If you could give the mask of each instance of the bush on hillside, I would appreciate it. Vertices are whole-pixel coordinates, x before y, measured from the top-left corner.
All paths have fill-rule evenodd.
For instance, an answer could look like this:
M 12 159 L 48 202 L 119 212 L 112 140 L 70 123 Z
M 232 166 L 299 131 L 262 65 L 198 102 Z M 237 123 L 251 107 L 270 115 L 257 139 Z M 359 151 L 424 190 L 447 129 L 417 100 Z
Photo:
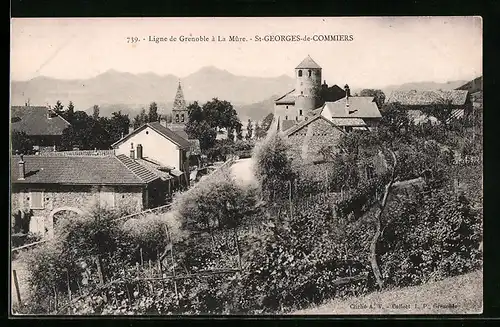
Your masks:
M 443 190 L 435 190 L 429 194 L 421 195 L 416 199 L 405 198 L 405 201 L 391 201 L 386 211 L 390 218 L 390 223 L 384 231 L 381 241 L 381 269 L 388 284 L 399 286 L 413 285 L 457 275 L 471 271 L 480 267 L 482 260 L 481 254 L 478 249 L 482 238 L 482 216 L 472 210 L 467 200 L 463 197 L 458 198 L 451 192 Z
M 271 201 L 287 198 L 289 191 L 289 183 L 294 180 L 295 175 L 292 168 L 292 162 L 287 152 L 290 147 L 283 137 L 279 133 L 274 133 L 269 135 L 263 140 L 256 144 L 253 156 L 255 159 L 255 175 L 259 181 L 264 199 Z

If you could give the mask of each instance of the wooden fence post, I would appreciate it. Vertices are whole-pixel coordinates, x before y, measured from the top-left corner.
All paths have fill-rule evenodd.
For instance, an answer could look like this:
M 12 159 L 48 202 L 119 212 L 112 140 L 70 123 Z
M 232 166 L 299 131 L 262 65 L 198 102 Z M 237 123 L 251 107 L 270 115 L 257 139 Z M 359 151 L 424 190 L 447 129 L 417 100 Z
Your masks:
M 98 272 L 99 279 L 101 286 L 103 286 L 105 285 L 105 281 L 104 276 L 102 270 L 101 261 L 99 255 L 96 255 L 96 261 Z M 105 303 L 107 303 L 107 299 L 106 290 L 104 290 L 103 298 Z
M 170 251 L 170 255 L 172 263 L 173 276 L 172 280 L 173 280 L 175 294 L 176 296 L 177 306 L 179 303 L 179 298 L 177 284 L 175 269 L 175 261 L 173 253 L 173 244 L 172 240 L 168 226 L 166 226 L 165 225 L 168 236 L 169 241 L 170 240 L 171 247 Z
M 16 293 L 17 298 L 19 306 L 22 307 L 22 302 L 21 298 L 19 285 L 17 275 L 16 269 L 12 270 L 14 282 Z
M 68 295 L 69 301 L 68 310 L 68 314 L 71 314 L 72 312 L 71 308 L 72 296 L 71 291 L 69 278 L 69 274 L 68 270 L 66 270 L 67 284 Z

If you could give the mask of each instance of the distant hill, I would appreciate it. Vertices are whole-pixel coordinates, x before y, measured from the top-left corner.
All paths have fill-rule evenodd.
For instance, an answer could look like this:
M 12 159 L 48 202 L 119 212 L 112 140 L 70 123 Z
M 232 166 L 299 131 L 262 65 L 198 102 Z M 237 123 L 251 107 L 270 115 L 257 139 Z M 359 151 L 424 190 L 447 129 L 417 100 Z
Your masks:
M 249 118 L 253 121 L 257 121 L 261 120 L 270 113 L 274 112 L 274 100 L 280 96 L 274 95 L 266 99 L 256 103 L 246 105 L 234 106 L 236 111 L 237 111 L 241 121 L 246 122 Z
M 32 105 L 55 104 L 58 99 L 66 106 L 72 100 L 76 110 L 85 110 L 89 112 L 94 104 L 100 105 L 100 115 L 105 116 L 118 109 L 125 113 L 137 113 L 141 107 L 147 108 L 150 102 L 154 101 L 158 103 L 160 112 L 169 111 L 176 92 L 179 77 L 172 75 L 165 75 L 161 76 L 153 73 L 133 74 L 110 70 L 92 78 L 73 80 L 63 80 L 41 76 L 27 81 L 11 81 L 11 105 L 23 105 L 28 99 Z M 215 97 L 229 101 L 235 106 L 239 106 L 256 103 L 270 97 L 275 94 L 281 94 L 294 87 L 294 78 L 285 75 L 269 78 L 238 76 L 215 67 L 205 67 L 190 75 L 181 79 L 184 95 L 188 103 L 196 100 L 203 103 Z
M 445 83 L 427 82 L 418 82 L 406 83 L 398 85 L 390 85 L 383 88 L 382 87 L 382 91 L 388 96 L 392 91 L 399 90 L 403 91 L 416 90 L 440 90 L 438 89 L 447 90 L 452 90 L 457 88 L 463 85 L 469 81 L 465 80 L 459 80 L 457 81 L 450 81 Z

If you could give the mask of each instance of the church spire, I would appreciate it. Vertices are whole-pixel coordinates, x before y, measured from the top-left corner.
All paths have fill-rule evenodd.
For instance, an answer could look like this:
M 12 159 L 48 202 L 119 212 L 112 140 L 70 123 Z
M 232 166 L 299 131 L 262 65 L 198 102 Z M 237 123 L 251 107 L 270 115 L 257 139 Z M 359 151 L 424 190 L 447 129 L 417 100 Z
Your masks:
M 174 101 L 173 107 L 173 111 L 183 111 L 187 110 L 186 104 L 183 93 L 180 80 L 179 81 L 179 82 L 176 94 Z

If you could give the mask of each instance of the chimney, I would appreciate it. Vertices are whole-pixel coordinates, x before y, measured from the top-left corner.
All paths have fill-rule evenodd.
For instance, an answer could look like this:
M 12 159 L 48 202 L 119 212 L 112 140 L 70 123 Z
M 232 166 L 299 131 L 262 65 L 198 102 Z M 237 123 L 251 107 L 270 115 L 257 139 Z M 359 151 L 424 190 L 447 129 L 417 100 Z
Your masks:
M 350 90 L 348 85 L 346 84 L 344 87 L 344 88 L 346 95 L 346 106 L 347 110 L 349 108 L 349 104 Z
M 18 180 L 24 180 L 25 178 L 25 163 L 23 159 L 23 155 L 20 156 L 19 167 L 19 175 Z
M 133 143 L 131 143 L 130 156 L 130 158 L 135 159 L 135 152 L 133 147 Z
M 350 91 L 350 89 L 348 85 L 346 84 L 344 87 L 346 95 L 346 98 L 349 98 L 351 96 Z
M 137 159 L 142 159 L 143 157 L 143 148 L 141 144 L 138 144 L 136 148 L 137 152 Z

